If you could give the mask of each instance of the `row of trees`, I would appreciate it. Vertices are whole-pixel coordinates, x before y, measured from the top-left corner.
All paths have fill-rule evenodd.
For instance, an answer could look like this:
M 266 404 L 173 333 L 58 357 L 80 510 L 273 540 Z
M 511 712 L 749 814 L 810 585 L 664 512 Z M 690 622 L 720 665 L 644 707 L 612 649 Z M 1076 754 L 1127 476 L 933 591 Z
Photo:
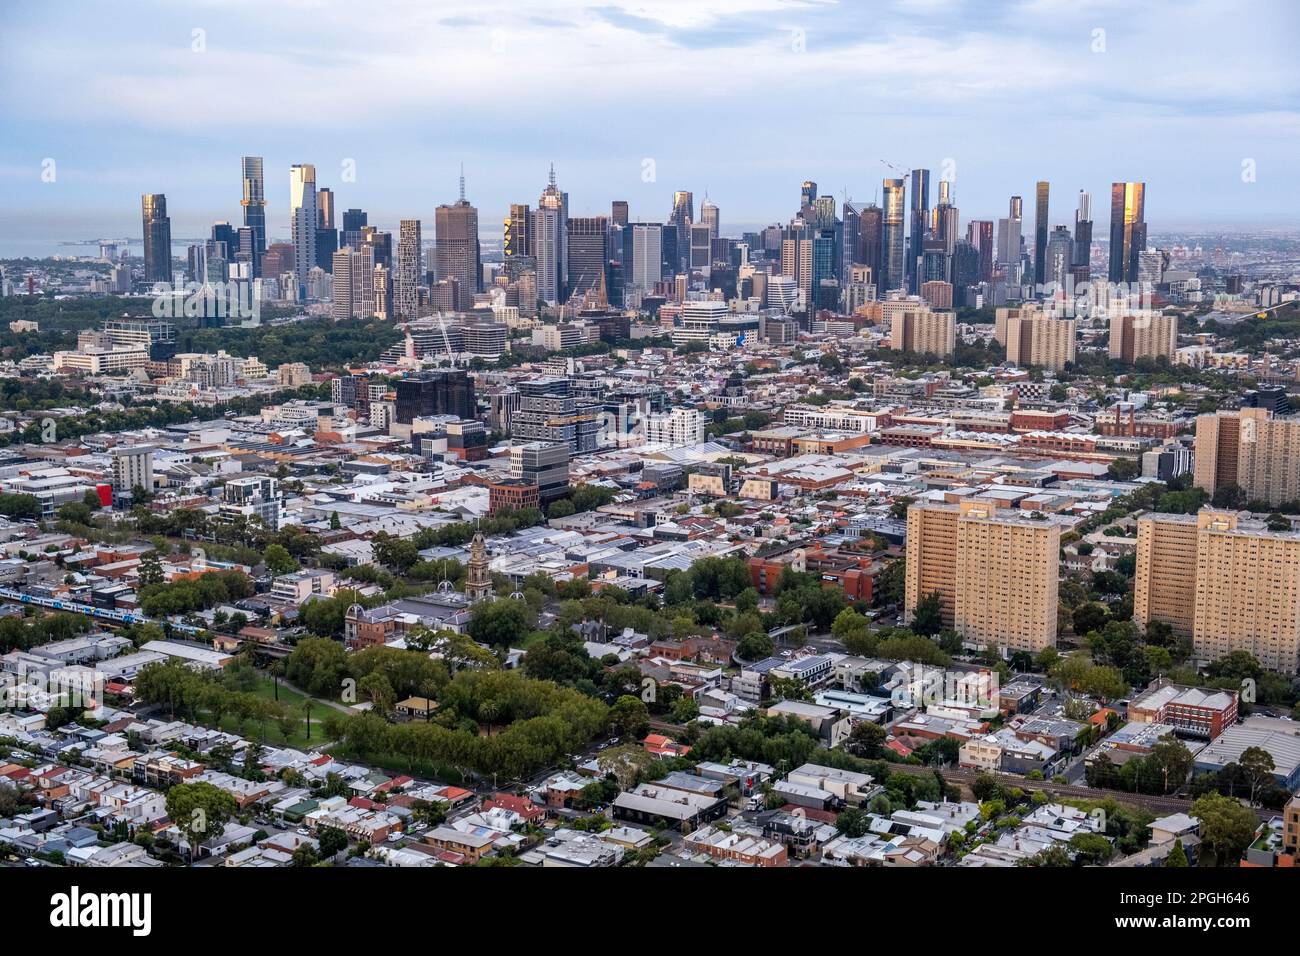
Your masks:
M 326 717 L 326 731 L 360 759 L 382 756 L 406 762 L 410 767 L 421 764 L 513 778 L 522 777 L 551 765 L 586 745 L 609 726 L 610 709 L 603 703 L 568 688 L 528 678 L 514 671 L 461 671 L 444 687 L 437 714 L 429 721 L 392 724 L 374 713 L 351 717 L 332 714 Z

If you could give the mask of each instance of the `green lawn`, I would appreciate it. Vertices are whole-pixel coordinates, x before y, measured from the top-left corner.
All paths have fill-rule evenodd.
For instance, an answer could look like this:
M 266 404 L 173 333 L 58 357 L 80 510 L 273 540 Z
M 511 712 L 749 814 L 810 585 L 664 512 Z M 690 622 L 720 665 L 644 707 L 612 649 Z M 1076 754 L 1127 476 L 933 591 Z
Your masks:
M 309 740 L 306 717 L 301 708 L 307 697 L 281 683 L 278 690 L 278 700 L 287 706 L 295 716 L 294 732 L 286 739 L 277 723 L 269 720 L 264 727 L 256 722 L 246 721 L 242 729 L 234 715 L 224 715 L 220 725 L 220 729 L 274 745 L 288 746 L 297 749 L 310 749 L 326 741 L 322 719 L 333 709 L 327 704 L 319 701 L 312 707 Z M 262 676 L 253 692 L 256 696 L 270 700 L 276 699 L 276 691 L 271 677 Z

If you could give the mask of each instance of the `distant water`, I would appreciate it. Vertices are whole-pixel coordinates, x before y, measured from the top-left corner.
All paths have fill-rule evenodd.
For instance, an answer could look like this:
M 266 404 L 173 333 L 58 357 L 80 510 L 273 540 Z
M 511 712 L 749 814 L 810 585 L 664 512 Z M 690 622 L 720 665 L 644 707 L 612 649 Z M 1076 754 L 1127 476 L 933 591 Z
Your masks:
M 47 258 L 57 256 L 99 258 L 99 240 L 90 241 L 85 243 L 45 239 L 23 239 L 0 237 L 0 259 L 31 258 Z M 129 255 L 138 257 L 142 255 L 142 244 L 138 239 L 124 243 Z M 172 253 L 174 257 L 183 258 L 187 255 L 187 243 L 172 242 Z M 119 242 L 118 246 L 119 254 L 124 245 Z

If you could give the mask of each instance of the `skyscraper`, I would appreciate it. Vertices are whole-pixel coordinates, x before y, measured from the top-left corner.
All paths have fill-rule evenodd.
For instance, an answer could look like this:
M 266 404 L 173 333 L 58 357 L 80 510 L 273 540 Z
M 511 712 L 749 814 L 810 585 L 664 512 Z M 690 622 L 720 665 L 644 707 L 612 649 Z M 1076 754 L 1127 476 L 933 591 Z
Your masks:
M 999 221 L 998 252 L 998 263 L 1006 274 L 1008 283 L 1019 283 L 1019 265 L 1021 253 L 1021 237 L 1023 213 L 1022 197 L 1018 196 L 1011 196 L 1009 203 L 1008 217 Z
M 263 158 L 259 156 L 246 156 L 241 159 L 243 191 L 241 202 L 244 212 L 244 225 L 252 230 L 256 259 L 266 252 L 265 216 L 265 198 Z
M 392 275 L 394 316 L 399 322 L 417 318 L 419 310 L 419 292 L 422 270 L 422 232 L 421 221 L 417 219 L 405 219 L 399 221 L 399 235 L 396 259 Z
M 507 260 L 524 258 L 532 255 L 532 222 L 529 204 L 511 204 L 509 215 L 504 223 L 503 242 L 503 254 Z
M 666 228 L 660 224 L 644 223 L 635 223 L 630 226 L 631 231 L 629 284 L 648 294 L 652 292 L 656 283 L 661 282 L 663 275 L 663 262 L 662 237 Z
M 170 220 L 167 213 L 166 198 L 164 194 L 143 194 L 142 199 L 144 277 L 145 282 L 172 282 Z
M 1035 283 L 1041 286 L 1045 281 L 1047 258 L 1047 246 L 1049 231 L 1048 217 L 1049 209 L 1049 182 L 1039 181 L 1036 185 L 1036 203 L 1034 273 Z
M 720 222 L 719 207 L 706 196 L 701 205 L 700 214 L 700 221 L 708 226 L 710 239 L 715 239 L 719 237 Z
M 567 194 L 558 189 L 553 164 L 550 169 L 548 184 L 540 195 L 537 208 L 533 215 L 532 244 L 536 261 L 537 291 L 538 297 L 552 305 L 562 302 L 567 295 L 568 276 L 567 221 Z
M 858 245 L 855 260 L 871 269 L 871 282 L 881 290 L 885 289 L 882 271 L 883 227 L 884 221 L 882 208 L 874 202 L 860 210 L 858 222 Z
M 629 205 L 627 201 L 623 200 L 614 200 L 611 204 L 611 224 L 620 227 L 627 226 L 629 221 Z
M 605 216 L 572 218 L 568 223 L 568 237 L 570 290 L 572 296 L 580 296 L 598 288 L 608 259 L 606 244 L 608 225 Z
M 987 282 L 991 280 L 994 260 L 993 231 L 993 222 L 989 220 L 973 220 L 968 223 L 967 240 L 978 256 L 978 281 Z
M 334 193 L 328 188 L 320 188 L 317 193 L 317 214 L 316 263 L 327 272 L 332 268 L 332 257 L 338 246 L 338 232 L 336 227 Z
M 675 272 L 685 271 L 689 266 L 690 226 L 694 221 L 694 212 L 693 193 L 689 191 L 675 191 L 673 199 L 673 207 L 667 224 L 673 228 L 674 238 L 672 248 L 675 252 L 673 270 Z
M 801 197 L 800 206 L 801 210 L 812 207 L 818 194 L 818 187 L 816 181 L 806 180 L 801 184 Z
M 357 246 L 361 240 L 361 231 L 367 224 L 367 213 L 361 209 L 351 208 L 343 213 L 342 222 L 341 246 Z
M 906 204 L 904 180 L 899 178 L 891 179 L 883 179 L 883 214 L 882 225 L 881 278 L 877 283 L 881 293 L 904 287 L 905 277 L 904 223 Z
M 294 164 L 290 172 L 290 213 L 291 239 L 294 250 L 294 275 L 300 286 L 305 285 L 308 273 L 316 263 L 316 231 L 318 223 L 316 172 L 313 164 Z
M 439 279 L 456 279 L 459 284 L 458 310 L 465 311 L 472 307 L 475 293 L 481 291 L 482 272 L 478 231 L 478 210 L 465 199 L 463 175 L 460 181 L 460 194 L 456 204 L 438 206 L 435 213 L 436 243 L 435 257 Z
M 1136 283 L 1138 279 L 1138 256 L 1146 247 L 1146 225 L 1144 215 L 1144 202 L 1145 184 L 1140 182 L 1117 182 L 1112 184 L 1110 230 L 1110 253 L 1108 277 L 1110 282 Z
M 1044 282 L 1054 284 L 1058 290 L 1065 289 L 1074 259 L 1073 242 L 1068 227 L 1059 224 L 1049 235 L 1045 249 Z
M 1078 200 L 1078 205 L 1075 216 L 1074 249 L 1073 265 L 1079 267 L 1088 267 L 1090 263 L 1093 224 L 1091 210 L 1091 198 L 1088 192 L 1080 190 Z
M 907 272 L 910 277 L 909 289 L 915 293 L 919 288 L 920 260 L 930 218 L 929 209 L 929 195 L 930 171 L 925 169 L 912 169 L 911 174 L 911 186 L 912 190 L 910 227 L 908 245 Z

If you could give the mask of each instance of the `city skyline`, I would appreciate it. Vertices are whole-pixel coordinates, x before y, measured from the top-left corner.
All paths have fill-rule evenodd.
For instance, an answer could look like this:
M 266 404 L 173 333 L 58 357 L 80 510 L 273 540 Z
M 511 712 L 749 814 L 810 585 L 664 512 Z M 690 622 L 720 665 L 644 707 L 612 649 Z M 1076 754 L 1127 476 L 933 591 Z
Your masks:
M 736 0 L 699 3 L 523 4 L 489 0 L 474 17 L 448 16 L 404 4 L 383 8 L 360 24 L 332 3 L 263 10 L 244 5 L 184 11 L 162 6 L 129 33 L 91 7 L 59 34 L 59 59 L 33 4 L 15 6 L 0 71 L 12 88 L 40 89 L 41 97 L 18 97 L 0 127 L 0 230 L 13 239 L 80 239 L 129 234 L 140 194 L 168 194 L 177 236 L 203 234 L 214 219 L 236 219 L 241 188 L 233 169 L 243 154 L 265 157 L 268 237 L 288 232 L 288 166 L 316 164 L 320 182 L 388 228 L 406 217 L 432 221 L 437 205 L 454 201 L 461 162 L 486 235 L 514 203 L 534 199 L 552 161 L 574 217 L 607 214 L 610 199 L 628 200 L 634 220 L 664 221 L 677 189 L 707 196 L 721 208 L 724 233 L 786 218 L 801 180 L 815 178 L 826 193 L 867 203 L 896 168 L 929 168 L 933 184 L 954 171 L 953 199 L 965 218 L 996 218 L 1011 195 L 1030 196 L 1039 179 L 1055 185 L 1048 226 L 1069 223 L 1077 189 L 1100 195 L 1111 181 L 1144 180 L 1153 197 L 1147 218 L 1167 227 L 1293 223 L 1298 200 L 1285 172 L 1300 140 L 1299 83 L 1285 63 L 1287 31 L 1269 28 L 1299 15 L 1283 3 L 1233 23 L 1241 41 L 1221 50 L 1212 27 L 1222 3 L 1160 4 L 1134 14 L 1109 1 L 1066 5 L 1050 0 L 979 6 L 955 0 L 887 4 L 867 12 L 845 4 Z M 1196 70 L 1197 56 L 1215 62 L 1213 77 Z M 772 130 L 802 127 L 801 136 L 774 138 Z M 1254 82 L 1240 85 L 1231 78 L 1248 67 Z M 936 14 L 957 25 L 936 33 Z M 700 149 L 702 137 L 726 148 Z M 73 74 L 53 63 L 78 62 Z M 676 111 L 686 123 L 660 121 Z

